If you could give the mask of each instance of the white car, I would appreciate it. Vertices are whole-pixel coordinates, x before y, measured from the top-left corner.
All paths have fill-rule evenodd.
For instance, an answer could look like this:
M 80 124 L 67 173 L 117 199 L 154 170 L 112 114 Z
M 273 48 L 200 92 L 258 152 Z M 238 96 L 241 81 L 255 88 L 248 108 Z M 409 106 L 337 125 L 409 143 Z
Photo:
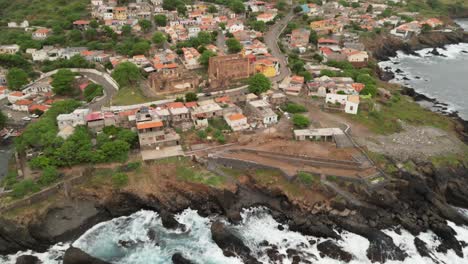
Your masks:
M 31 118 L 29 117 L 23 117 L 22 120 L 27 121 L 31 121 Z
M 40 116 L 36 114 L 33 114 L 29 117 L 33 118 L 37 118 Z

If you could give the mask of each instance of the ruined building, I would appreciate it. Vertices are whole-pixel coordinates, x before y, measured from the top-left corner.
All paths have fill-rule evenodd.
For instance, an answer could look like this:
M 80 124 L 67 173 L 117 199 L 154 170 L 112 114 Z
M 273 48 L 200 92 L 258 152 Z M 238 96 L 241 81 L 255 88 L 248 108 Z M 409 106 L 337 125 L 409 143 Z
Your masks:
M 184 92 L 197 89 L 200 83 L 200 78 L 194 73 L 184 69 L 180 67 L 170 67 L 159 70 L 161 71 L 149 74 L 149 78 L 150 87 L 157 93 L 162 94 L 177 93 Z
M 217 89 L 222 88 L 229 84 L 230 80 L 234 80 L 247 78 L 255 73 L 255 68 L 252 63 L 248 58 L 243 56 L 239 54 L 232 54 L 234 55 L 216 56 L 210 58 L 209 63 L 208 76 L 211 89 Z

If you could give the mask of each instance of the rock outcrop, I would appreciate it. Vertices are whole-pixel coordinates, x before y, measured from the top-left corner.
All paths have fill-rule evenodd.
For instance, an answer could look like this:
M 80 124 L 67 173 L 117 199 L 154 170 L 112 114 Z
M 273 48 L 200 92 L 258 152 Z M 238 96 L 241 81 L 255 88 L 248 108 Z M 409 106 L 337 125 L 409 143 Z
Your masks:
M 110 264 L 110 263 L 100 260 L 91 256 L 80 249 L 72 247 L 71 247 L 66 250 L 63 260 L 63 264 Z

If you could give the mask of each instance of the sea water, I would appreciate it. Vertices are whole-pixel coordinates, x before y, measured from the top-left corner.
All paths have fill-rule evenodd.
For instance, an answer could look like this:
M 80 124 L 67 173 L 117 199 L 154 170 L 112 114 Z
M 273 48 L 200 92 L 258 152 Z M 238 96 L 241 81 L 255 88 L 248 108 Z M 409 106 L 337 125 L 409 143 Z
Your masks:
M 217 217 L 202 217 L 194 210 L 188 209 L 175 217 L 178 221 L 187 227 L 183 230 L 168 230 L 163 227 L 159 215 L 155 212 L 142 210 L 130 216 L 117 218 L 97 225 L 90 229 L 72 244 L 91 255 L 112 263 L 141 264 L 171 263 L 172 254 L 179 253 L 195 263 L 203 264 L 220 263 L 243 263 L 239 258 L 229 257 L 224 256 L 221 250 L 211 238 L 210 227 Z M 295 249 L 303 253 L 303 259 L 309 259 L 314 263 L 337 264 L 342 262 L 326 257 L 321 257 L 316 245 L 328 239 L 304 235 L 289 230 L 287 225 L 279 228 L 280 223 L 274 220 L 266 208 L 253 208 L 246 210 L 242 213 L 243 220 L 239 225 L 226 224 L 252 251 L 252 255 L 263 263 L 270 263 L 265 251 L 264 241 L 276 246 L 279 253 L 286 255 L 286 249 Z M 402 228 L 398 233 L 393 230 L 383 230 L 387 235 L 391 236 L 395 244 L 408 253 L 409 257 L 404 262 L 390 261 L 386 263 L 398 263 L 417 264 L 435 263 L 430 259 L 419 255 L 414 244 L 414 236 Z M 366 254 L 369 243 L 367 238 L 345 231 L 340 234 L 344 240 L 334 241 L 345 250 L 353 255 L 352 264 L 371 263 Z M 440 243 L 436 235 L 429 231 L 417 236 L 426 243 L 434 258 L 441 263 L 459 264 L 468 263 L 468 248 L 463 249 L 465 258 L 460 258 L 451 249 L 446 254 L 435 251 Z M 18 256 L 25 254 L 32 254 L 38 256 L 45 264 L 59 264 L 68 244 L 59 244 L 53 246 L 48 252 L 40 254 L 32 252 L 20 252 L 16 254 L 0 258 L 1 263 L 13 264 Z M 468 242 L 468 228 L 464 226 L 458 226 L 450 222 L 448 224 L 455 230 L 457 239 Z M 283 263 L 288 264 L 293 262 L 286 257 Z M 468 215 L 468 211 L 460 211 Z

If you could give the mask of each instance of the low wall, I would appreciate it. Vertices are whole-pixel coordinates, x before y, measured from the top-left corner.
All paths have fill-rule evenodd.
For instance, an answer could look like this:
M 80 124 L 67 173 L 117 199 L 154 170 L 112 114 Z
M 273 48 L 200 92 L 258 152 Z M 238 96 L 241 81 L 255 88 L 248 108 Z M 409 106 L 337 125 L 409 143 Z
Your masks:
M 89 180 L 93 175 L 94 168 L 88 168 L 78 176 L 72 178 L 66 179 L 62 181 L 24 198 L 20 200 L 14 201 L 13 203 L 0 207 L 0 212 L 3 212 L 31 205 L 31 204 L 41 202 L 58 193 L 66 190 L 65 186 L 71 186 L 81 184 Z
M 78 73 L 88 73 L 98 75 L 104 78 L 111 86 L 117 90 L 119 90 L 119 86 L 117 82 L 107 73 L 101 72 L 95 69 L 89 69 L 73 68 L 69 68 L 70 71 Z M 57 73 L 58 69 L 51 71 L 44 74 L 37 80 L 34 82 L 37 82 L 49 77 Z
M 281 172 L 283 176 L 290 180 L 294 177 L 293 176 L 288 174 L 279 168 L 272 166 L 257 163 L 238 159 L 221 157 L 211 157 L 209 158 L 208 159 L 208 163 L 213 162 L 219 165 L 221 165 L 225 167 L 230 168 L 242 170 L 277 170 Z

